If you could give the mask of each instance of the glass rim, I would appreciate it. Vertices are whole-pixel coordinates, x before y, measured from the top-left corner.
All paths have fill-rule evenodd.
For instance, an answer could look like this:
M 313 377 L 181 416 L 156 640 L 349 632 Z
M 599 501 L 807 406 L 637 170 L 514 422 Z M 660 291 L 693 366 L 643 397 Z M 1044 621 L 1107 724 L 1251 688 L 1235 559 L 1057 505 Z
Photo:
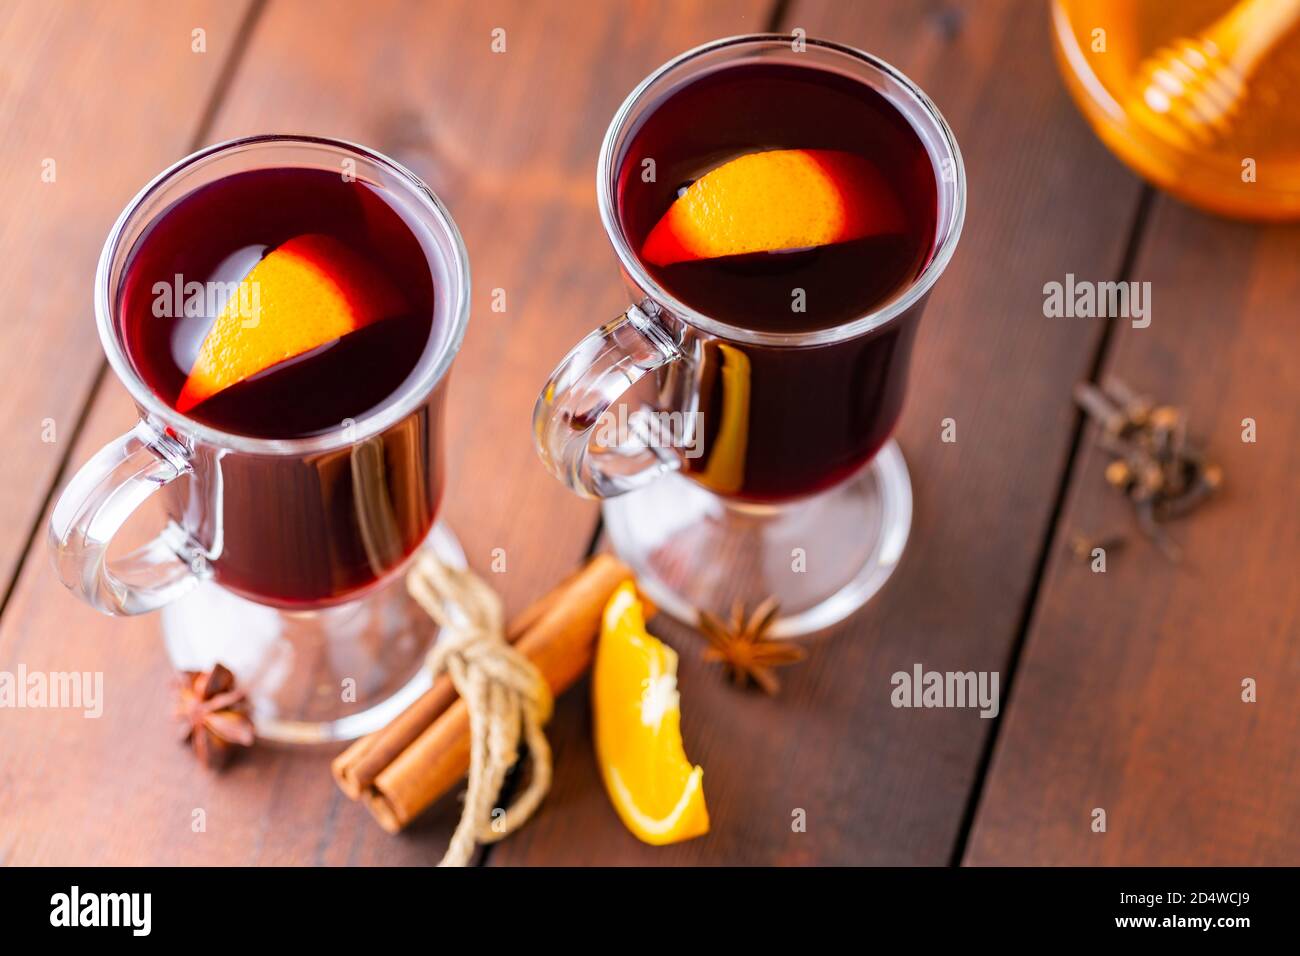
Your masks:
M 245 453 L 278 456 L 319 453 L 353 445 L 387 430 L 412 412 L 442 380 L 463 343 L 470 310 L 470 277 L 467 247 L 447 207 L 415 173 L 388 156 L 357 143 L 334 138 L 292 134 L 261 134 L 228 139 L 194 151 L 157 174 L 128 202 L 112 227 L 101 251 L 95 279 L 95 308 L 98 333 L 110 366 L 134 400 L 151 417 L 175 428 L 181 439 L 193 438 L 217 447 Z M 394 174 L 425 213 L 429 213 L 450 242 L 455 261 L 445 264 L 457 288 L 456 299 L 449 311 L 453 323 L 436 358 L 401 388 L 397 398 L 357 418 L 352 428 L 295 438 L 264 438 L 229 432 L 181 413 L 161 399 L 138 375 L 119 335 L 109 282 L 129 221 L 149 198 L 187 169 L 218 154 L 244 148 L 293 144 L 320 147 L 357 155 Z
M 654 302 L 664 304 L 677 317 L 688 324 L 721 338 L 762 345 L 793 347 L 830 344 L 850 339 L 877 328 L 906 312 L 928 293 L 952 259 L 965 218 L 967 183 L 962 157 L 956 139 L 940 111 L 919 86 L 891 64 L 860 49 L 828 40 L 807 37 L 804 44 L 848 56 L 881 73 L 898 84 L 933 125 L 948 153 L 953 163 L 955 197 L 947 217 L 936 224 L 935 234 L 941 238 L 924 268 L 902 292 L 861 316 L 831 327 L 803 332 L 778 333 L 748 329 L 703 314 L 670 293 L 648 273 L 625 236 L 615 208 L 619 157 L 613 153 L 633 113 L 650 91 L 676 70 L 700 56 L 729 47 L 788 45 L 794 40 L 791 34 L 755 33 L 717 39 L 688 50 L 655 69 L 634 88 L 617 110 L 603 138 L 597 165 L 597 198 L 602 224 L 624 270 Z M 933 163 L 936 158 L 927 146 Z

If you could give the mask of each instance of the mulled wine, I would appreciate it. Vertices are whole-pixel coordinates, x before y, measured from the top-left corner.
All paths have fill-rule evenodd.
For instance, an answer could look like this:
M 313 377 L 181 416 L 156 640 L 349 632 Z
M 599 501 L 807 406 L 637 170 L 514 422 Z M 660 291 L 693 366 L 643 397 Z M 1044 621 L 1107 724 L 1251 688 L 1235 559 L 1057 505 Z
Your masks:
M 137 372 L 160 397 L 175 407 L 220 308 L 236 295 L 244 296 L 245 312 L 257 306 L 267 324 L 311 318 L 273 313 L 275 288 L 238 288 L 271 253 L 305 236 L 311 236 L 327 268 L 339 264 L 364 278 L 344 291 L 357 298 L 384 298 L 386 315 L 362 328 L 280 362 L 180 411 L 228 433 L 267 438 L 297 438 L 326 432 L 358 418 L 393 394 L 416 366 L 433 336 L 433 279 L 424 250 L 400 211 L 369 183 L 348 180 L 335 171 L 304 168 L 273 168 L 240 172 L 197 189 L 164 211 L 132 249 L 124 281 L 121 322 L 124 343 Z
M 900 416 L 909 357 L 922 302 L 870 331 L 824 345 L 806 344 L 795 338 L 836 328 L 878 310 L 910 287 L 934 255 L 938 213 L 937 169 L 919 134 L 899 108 L 869 84 L 832 70 L 786 63 L 741 63 L 704 74 L 673 90 L 644 117 L 620 157 L 616 208 L 622 229 L 649 276 L 674 299 L 698 313 L 741 330 L 792 338 L 767 344 L 691 330 L 699 342 L 691 366 L 673 364 L 658 372 L 662 407 L 680 408 L 686 395 L 698 395 L 699 447 L 681 459 L 684 472 L 723 496 L 756 501 L 774 501 L 809 495 L 841 482 L 870 460 L 890 436 Z M 748 252 L 742 236 L 729 255 L 726 241 L 708 231 L 731 227 L 725 219 L 681 226 L 670 244 L 662 241 L 663 223 L 697 184 L 712 176 L 729 201 L 752 202 L 755 193 L 773 192 L 800 177 L 807 166 L 820 178 L 851 175 L 857 179 L 846 191 L 860 208 L 854 227 L 805 245 Z M 766 230 L 780 234 L 779 221 Z
M 172 203 L 142 232 L 128 256 L 121 286 L 120 335 L 134 370 L 154 393 L 174 409 L 227 435 L 274 440 L 309 439 L 348 431 L 390 402 L 442 350 L 447 332 L 434 320 L 435 277 L 410 211 L 375 184 L 328 169 L 279 167 L 246 170 L 205 184 Z M 350 598 L 400 564 L 429 534 L 442 491 L 443 471 L 437 452 L 445 386 L 441 382 L 410 413 L 374 437 L 313 453 L 224 455 L 199 442 L 188 478 L 164 490 L 170 517 L 190 531 L 220 584 L 244 596 L 280 606 L 309 607 Z

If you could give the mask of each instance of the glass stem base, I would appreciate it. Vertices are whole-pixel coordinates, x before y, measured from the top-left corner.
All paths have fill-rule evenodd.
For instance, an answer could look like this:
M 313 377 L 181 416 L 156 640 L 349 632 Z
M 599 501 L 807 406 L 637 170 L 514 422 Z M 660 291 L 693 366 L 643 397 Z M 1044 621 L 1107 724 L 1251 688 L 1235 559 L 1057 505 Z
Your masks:
M 252 602 L 207 581 L 162 610 L 162 626 L 168 654 L 177 670 L 209 670 L 217 661 L 228 667 L 248 694 L 258 738 L 281 743 L 306 744 L 352 740 L 385 726 L 432 684 L 426 658 L 437 637 L 438 627 L 406 593 L 405 568 L 409 563 L 374 590 L 355 601 L 319 610 L 286 611 Z M 465 567 L 465 555 L 453 533 L 439 521 L 423 544 L 452 566 Z
M 607 500 L 603 506 L 604 528 L 617 555 L 633 569 L 644 592 L 661 610 L 694 627 L 702 610 L 726 618 L 737 600 L 749 611 L 769 596 L 776 596 L 781 608 L 770 636 L 792 638 L 823 631 L 862 607 L 884 584 L 901 558 L 911 526 L 912 500 L 910 478 L 899 446 L 891 439 L 862 471 L 835 487 L 798 501 L 772 505 L 755 505 L 723 499 L 689 479 L 675 473 L 632 493 Z

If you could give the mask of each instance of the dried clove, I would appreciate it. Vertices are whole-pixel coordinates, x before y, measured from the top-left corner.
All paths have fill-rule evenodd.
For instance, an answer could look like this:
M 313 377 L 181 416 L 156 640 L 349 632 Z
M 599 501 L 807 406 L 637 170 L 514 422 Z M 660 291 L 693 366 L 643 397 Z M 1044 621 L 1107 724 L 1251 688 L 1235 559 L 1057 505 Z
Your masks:
M 1113 457 L 1105 469 L 1105 481 L 1126 496 L 1134 508 L 1137 526 L 1166 556 L 1177 562 L 1182 553 L 1163 531 L 1162 523 L 1188 515 L 1222 486 L 1223 476 L 1220 467 L 1206 462 L 1201 452 L 1188 439 L 1185 411 L 1173 405 L 1158 405 L 1116 379 L 1108 379 L 1102 388 L 1084 382 L 1075 388 L 1076 402 L 1101 431 L 1099 445 Z M 1072 550 L 1078 551 L 1082 544 L 1072 544 Z M 1076 542 L 1089 540 L 1076 535 Z

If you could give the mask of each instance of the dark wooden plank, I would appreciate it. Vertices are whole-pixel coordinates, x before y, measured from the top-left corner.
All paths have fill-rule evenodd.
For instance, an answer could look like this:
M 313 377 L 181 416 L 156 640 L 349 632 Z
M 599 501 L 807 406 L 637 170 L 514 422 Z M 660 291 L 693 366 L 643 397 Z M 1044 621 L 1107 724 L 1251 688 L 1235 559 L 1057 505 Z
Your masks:
M 23 0 L 6 4 L 0 25 L 0 161 L 8 172 L 0 181 L 0 288 L 4 289 L 6 321 L 0 323 L 0 424 L 8 446 L 0 461 L 0 594 L 11 584 L 30 532 L 71 441 L 103 358 L 95 332 L 91 290 L 101 245 L 123 206 L 158 170 L 183 154 L 192 140 L 249 4 L 200 0 L 148 5 L 83 4 L 70 0 Z M 205 30 L 206 53 L 192 50 L 192 30 Z M 53 182 L 43 181 L 46 160 L 53 160 Z
M 1223 495 L 1170 530 L 1188 557 L 1176 567 L 1141 539 L 1111 556 L 1104 575 L 1055 548 L 966 856 L 970 864 L 1296 865 L 1300 860 L 1300 767 L 1294 751 L 1300 732 L 1300 656 L 1295 652 L 1300 625 L 1300 512 L 1294 507 L 1300 461 L 1300 381 L 1295 362 L 1300 346 L 1295 304 L 1300 296 L 1300 229 L 1228 223 L 1159 197 L 1133 278 L 1152 283 L 1154 314 L 1149 329 L 1119 325 L 1105 371 L 1162 401 L 1187 406 L 1191 430 L 1226 471 Z M 1058 535 L 1132 528 L 1128 509 L 1101 476 L 1108 457 L 1091 440 L 1080 457 Z M 1258 421 L 1258 442 L 1242 443 L 1242 419 Z M 1244 678 L 1258 682 L 1258 703 L 1242 702 Z M 1107 813 L 1105 834 L 1090 829 L 1095 807 Z
M 0 669 L 13 673 L 21 664 L 31 672 L 86 671 L 103 674 L 103 715 L 89 720 L 76 710 L 7 709 L 0 712 L 5 747 L 0 748 L 0 860 L 9 864 L 63 865 L 192 864 L 231 862 L 231 847 L 245 848 L 241 861 L 290 862 L 271 850 L 263 856 L 255 849 L 266 842 L 267 820 L 247 808 L 251 791 L 267 803 L 278 798 L 290 802 L 308 786 L 310 759 L 299 765 L 270 750 L 260 750 L 221 776 L 203 770 L 178 746 L 170 719 L 172 673 L 162 649 L 155 618 L 107 619 L 70 596 L 54 578 L 42 539 L 27 559 L 10 605 L 0 623 Z M 73 457 L 78 462 L 121 431 L 135 411 L 124 390 L 111 378 L 101 386 Z M 271 842 L 293 840 L 304 846 L 320 838 L 320 822 L 285 813 Z M 194 810 L 204 811 L 206 832 L 191 831 Z M 143 533 L 147 514 L 132 529 Z
M 1005 671 L 1072 437 L 1071 383 L 1087 373 L 1101 330 L 1096 324 L 1047 321 L 1042 314 L 1042 283 L 1069 273 L 1109 280 L 1119 267 L 1140 187 L 1100 146 L 1074 111 L 1054 72 L 1044 6 L 1014 2 L 852 4 L 795 0 L 782 24 L 867 49 L 900 67 L 930 92 L 953 126 L 967 162 L 971 190 L 966 232 L 948 274 L 939 282 L 922 323 L 909 400 L 898 437 L 911 467 L 916 501 L 912 536 L 902 566 L 873 604 L 833 637 L 814 643 L 809 662 L 788 671 L 779 701 L 735 693 L 699 658 L 699 640 L 685 629 L 659 622 L 653 627 L 681 651 L 680 684 L 687 755 L 702 765 L 713 830 L 704 838 L 663 850 L 640 845 L 620 826 L 603 793 L 591 754 L 588 703 L 580 691 L 564 699 L 552 732 L 558 761 L 555 791 L 532 826 L 492 851 L 490 863 L 945 864 L 952 855 L 991 723 L 969 710 L 903 710 L 890 706 L 890 674 L 913 669 Z M 957 443 L 940 442 L 941 420 L 957 420 Z M 792 832 L 792 813 L 806 811 L 807 832 Z
M 577 338 L 622 307 L 623 293 L 596 216 L 592 171 L 605 122 L 640 75 L 678 50 L 719 35 L 761 28 L 766 2 L 605 4 L 590 8 L 559 2 L 370 3 L 359 17 L 354 3 L 271 3 L 264 13 L 212 129 L 212 139 L 271 130 L 307 131 L 365 142 L 397 157 L 423 175 L 450 205 L 470 248 L 475 289 L 471 329 L 453 374 L 447 513 L 477 567 L 487 568 L 493 547 L 505 548 L 508 572 L 492 578 L 516 609 L 580 561 L 594 531 L 596 512 L 547 477 L 532 451 L 529 422 L 532 403 L 547 373 Z M 390 837 L 337 792 L 326 767 L 333 751 L 316 755 L 263 750 L 221 778 L 206 774 L 176 747 L 167 720 L 166 664 L 154 620 L 112 621 L 100 618 L 61 592 L 39 551 L 28 562 L 0 631 L 0 667 L 104 670 L 110 705 L 99 722 L 35 711 L 19 714 L 0 758 L 0 856 L 22 863 L 433 863 L 441 854 L 459 806 L 449 797 L 400 840 Z M 132 413 L 112 380 L 104 386 L 74 463 L 129 424 Z M 208 810 L 208 833 L 190 833 L 190 812 L 198 806 Z M 507 30 L 507 53 L 492 54 L 490 30 Z M 507 312 L 491 312 L 492 289 L 506 289 Z

